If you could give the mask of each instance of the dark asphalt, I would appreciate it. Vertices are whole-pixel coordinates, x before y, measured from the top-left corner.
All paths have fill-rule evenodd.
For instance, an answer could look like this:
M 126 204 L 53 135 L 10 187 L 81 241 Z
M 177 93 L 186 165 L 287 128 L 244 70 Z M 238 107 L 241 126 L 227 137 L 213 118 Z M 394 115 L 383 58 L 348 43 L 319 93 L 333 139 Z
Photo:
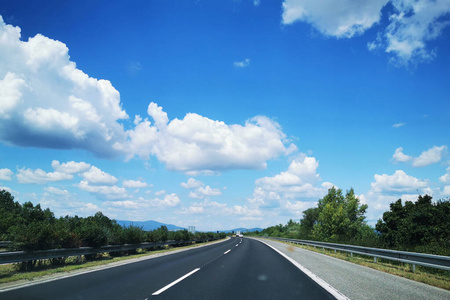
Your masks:
M 6 292 L 0 293 L 0 299 L 153 299 L 333 299 L 335 298 L 297 268 L 273 250 L 256 240 L 233 238 L 227 241 L 209 246 L 98 271 Z M 158 295 L 151 295 L 197 268 L 201 268 L 196 272 Z

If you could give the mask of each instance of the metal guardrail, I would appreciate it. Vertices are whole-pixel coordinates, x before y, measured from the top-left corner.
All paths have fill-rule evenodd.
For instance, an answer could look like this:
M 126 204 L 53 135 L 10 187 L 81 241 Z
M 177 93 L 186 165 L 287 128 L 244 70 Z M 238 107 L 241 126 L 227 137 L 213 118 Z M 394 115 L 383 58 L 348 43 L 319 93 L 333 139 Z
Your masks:
M 201 242 L 210 241 L 212 240 L 206 240 L 175 241 L 145 243 L 139 244 L 111 245 L 95 248 L 91 247 L 69 248 L 33 251 L 24 251 L 6 252 L 0 253 L 0 264 L 14 263 L 19 262 L 37 260 L 75 256 L 88 255 L 92 254 L 116 252 L 132 250 L 140 248 L 144 249 L 146 248 L 159 247 L 167 245 L 174 245 L 196 243 Z
M 364 255 L 374 257 L 374 262 L 377 262 L 377 258 L 396 261 L 411 264 L 414 272 L 415 272 L 415 266 L 418 265 L 450 271 L 450 256 L 444 256 L 420 253 L 374 248 L 350 245 L 330 243 L 313 241 L 292 239 L 268 237 L 270 238 L 268 239 L 279 240 L 295 244 L 307 245 L 326 249 L 337 250 L 350 253 L 352 257 L 353 254 Z
M 9 246 L 12 242 L 10 241 L 0 241 L 0 248 L 5 248 Z

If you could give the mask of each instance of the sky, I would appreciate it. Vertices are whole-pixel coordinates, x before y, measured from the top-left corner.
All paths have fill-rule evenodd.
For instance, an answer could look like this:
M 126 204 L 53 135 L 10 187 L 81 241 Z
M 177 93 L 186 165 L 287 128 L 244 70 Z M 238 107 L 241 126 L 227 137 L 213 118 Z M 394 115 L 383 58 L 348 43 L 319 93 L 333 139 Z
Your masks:
M 434 200 L 449 199 L 450 193 L 450 0 L 297 0 L 222 0 L 84 1 L 0 0 L 0 188 L 8 191 L 21 203 L 30 201 L 54 212 L 56 216 L 75 215 L 86 217 L 100 211 L 113 219 L 139 221 L 152 220 L 184 227 L 195 226 L 197 230 L 223 230 L 240 227 L 266 227 L 301 220 L 303 210 L 314 207 L 332 186 L 346 191 L 353 187 L 361 202 L 368 205 L 367 220 L 372 226 L 396 199 L 415 201 L 419 195 L 430 194 Z

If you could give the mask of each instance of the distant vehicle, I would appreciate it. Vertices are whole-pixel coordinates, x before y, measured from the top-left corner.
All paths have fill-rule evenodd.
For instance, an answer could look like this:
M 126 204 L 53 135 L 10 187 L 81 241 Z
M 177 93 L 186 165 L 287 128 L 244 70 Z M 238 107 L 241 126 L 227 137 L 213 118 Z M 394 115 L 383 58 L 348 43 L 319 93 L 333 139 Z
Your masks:
M 238 239 L 239 238 L 243 238 L 244 237 L 243 234 L 237 234 Z

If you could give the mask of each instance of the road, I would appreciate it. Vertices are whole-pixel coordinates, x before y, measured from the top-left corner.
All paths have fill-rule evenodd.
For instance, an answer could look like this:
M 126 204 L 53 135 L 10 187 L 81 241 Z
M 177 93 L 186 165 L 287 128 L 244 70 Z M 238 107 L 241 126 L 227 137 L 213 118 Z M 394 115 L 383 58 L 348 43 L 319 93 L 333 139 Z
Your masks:
M 327 299 L 335 299 L 332 295 L 291 263 L 272 249 L 259 241 L 248 239 L 232 238 L 226 241 L 209 246 L 146 260 L 44 283 L 21 288 L 0 293 L 0 299 L 143 299 Z

